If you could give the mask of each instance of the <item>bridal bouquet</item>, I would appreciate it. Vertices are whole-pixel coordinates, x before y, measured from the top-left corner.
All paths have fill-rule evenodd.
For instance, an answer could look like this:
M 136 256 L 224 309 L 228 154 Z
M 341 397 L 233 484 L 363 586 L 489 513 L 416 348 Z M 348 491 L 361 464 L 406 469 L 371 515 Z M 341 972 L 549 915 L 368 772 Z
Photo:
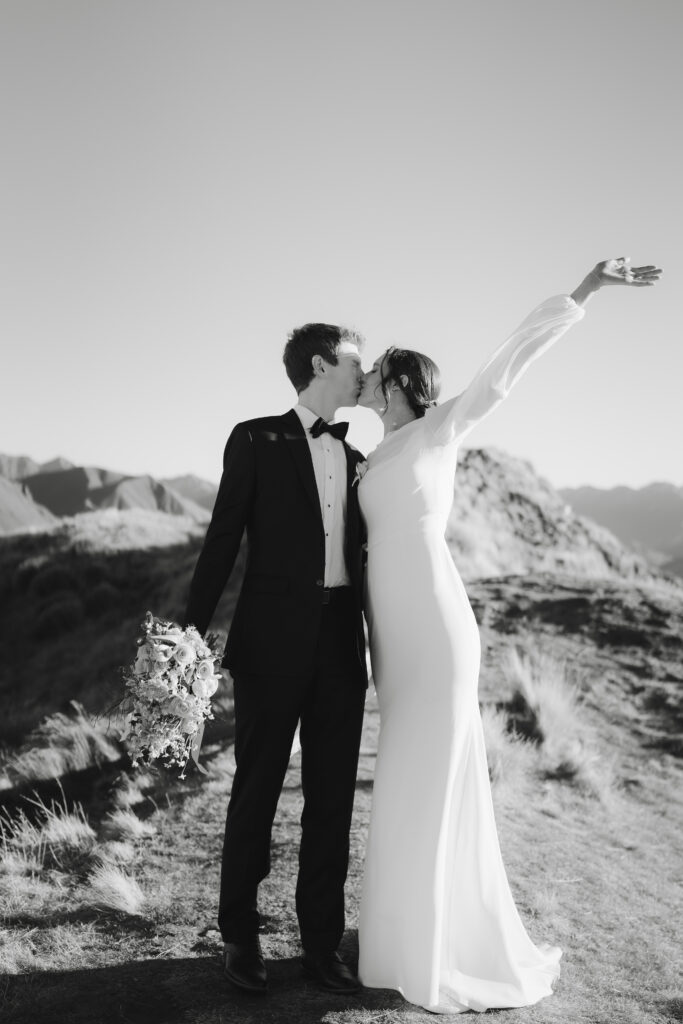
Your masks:
M 216 651 L 207 643 L 193 626 L 183 629 L 177 624 L 160 620 L 148 612 L 142 630 L 135 662 L 123 672 L 126 693 L 121 708 L 126 716 L 122 738 L 126 743 L 134 766 L 162 759 L 166 764 L 180 766 L 182 779 L 190 756 L 201 772 L 206 772 L 197 762 L 206 720 L 213 718 L 210 698 L 216 691 L 220 675 L 215 672 Z

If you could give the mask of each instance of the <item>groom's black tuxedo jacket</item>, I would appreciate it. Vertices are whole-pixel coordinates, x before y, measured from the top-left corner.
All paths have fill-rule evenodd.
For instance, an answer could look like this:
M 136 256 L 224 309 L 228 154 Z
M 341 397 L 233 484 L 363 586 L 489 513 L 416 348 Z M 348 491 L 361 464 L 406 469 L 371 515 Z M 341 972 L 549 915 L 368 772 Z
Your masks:
M 191 584 L 185 619 L 204 635 L 235 563 L 243 532 L 247 530 L 247 562 L 244 580 L 229 633 L 223 664 L 234 672 L 291 675 L 308 672 L 313 666 L 324 601 L 324 531 L 312 460 L 304 428 L 294 409 L 284 415 L 260 418 L 237 424 L 229 438 L 224 453 L 224 469 L 212 516 Z M 362 608 L 362 544 L 365 538 L 354 481 L 356 464 L 364 459 L 358 451 L 344 442 L 347 466 L 347 517 L 345 539 L 346 562 L 355 598 L 355 636 L 350 637 L 363 679 L 367 684 Z

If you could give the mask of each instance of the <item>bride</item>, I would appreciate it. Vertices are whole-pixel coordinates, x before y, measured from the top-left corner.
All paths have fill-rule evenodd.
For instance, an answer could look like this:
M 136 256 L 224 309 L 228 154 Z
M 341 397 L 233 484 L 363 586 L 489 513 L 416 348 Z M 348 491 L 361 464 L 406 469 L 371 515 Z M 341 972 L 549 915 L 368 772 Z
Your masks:
M 560 949 L 533 945 L 519 916 L 510 891 L 497 838 L 477 694 L 480 648 L 477 624 L 443 536 L 452 502 L 458 447 L 471 429 L 503 400 L 531 363 L 584 315 L 583 305 L 594 292 L 607 285 L 646 287 L 658 281 L 661 271 L 653 266 L 632 268 L 625 258 L 599 263 L 572 294 L 550 298 L 536 308 L 483 366 L 465 392 L 435 408 L 440 379 L 434 362 L 417 352 L 389 348 L 366 375 L 358 404 L 377 412 L 384 424 L 384 439 L 369 456 L 367 470 L 359 484 L 359 499 L 368 530 L 367 608 L 372 666 L 379 702 L 381 726 L 359 922 L 359 976 L 364 986 L 399 990 L 408 1001 L 439 1013 L 530 1005 L 550 994 L 559 972 Z

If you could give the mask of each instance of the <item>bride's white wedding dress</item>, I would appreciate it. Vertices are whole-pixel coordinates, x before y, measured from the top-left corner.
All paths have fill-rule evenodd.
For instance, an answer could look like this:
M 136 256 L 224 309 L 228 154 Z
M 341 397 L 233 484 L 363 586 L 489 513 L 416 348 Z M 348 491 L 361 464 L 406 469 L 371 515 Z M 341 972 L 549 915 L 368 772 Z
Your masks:
M 520 919 L 510 891 L 498 843 L 477 694 L 480 653 L 479 629 L 443 536 L 452 503 L 458 445 L 473 426 L 505 397 L 529 364 L 584 314 L 567 295 L 542 302 L 494 354 L 463 393 L 386 437 L 369 456 L 368 470 L 359 484 L 359 498 L 368 529 L 367 593 L 372 668 L 379 701 L 381 725 L 359 922 L 360 978 L 364 986 L 399 990 L 409 1002 L 443 1013 L 529 1005 L 550 994 L 559 972 L 560 949 L 534 946 Z

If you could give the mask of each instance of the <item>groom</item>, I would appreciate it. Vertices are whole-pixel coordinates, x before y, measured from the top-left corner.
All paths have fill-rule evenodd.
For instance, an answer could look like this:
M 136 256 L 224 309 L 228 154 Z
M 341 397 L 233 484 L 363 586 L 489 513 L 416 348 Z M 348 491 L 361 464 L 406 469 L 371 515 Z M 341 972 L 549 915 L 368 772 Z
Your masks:
M 362 382 L 360 351 L 364 340 L 354 332 L 326 324 L 308 324 L 292 332 L 284 351 L 285 370 L 299 397 L 296 407 L 285 414 L 238 423 L 226 444 L 223 474 L 207 534 L 191 583 L 185 619 L 204 635 L 232 570 L 246 528 L 248 548 L 246 572 L 229 633 L 223 662 L 234 678 L 236 768 L 228 810 L 222 862 L 219 923 L 224 943 L 224 972 L 234 985 L 253 992 L 264 992 L 268 983 L 258 935 L 257 887 L 269 872 L 271 829 L 297 725 L 300 721 L 302 787 L 304 799 L 296 901 L 306 974 L 324 989 L 347 993 L 360 987 L 357 978 L 336 952 L 344 931 L 344 886 L 348 865 L 350 829 L 367 678 L 362 618 L 361 561 L 362 527 L 354 476 L 362 455 L 343 440 L 349 424 L 331 422 L 337 409 L 356 405 Z

